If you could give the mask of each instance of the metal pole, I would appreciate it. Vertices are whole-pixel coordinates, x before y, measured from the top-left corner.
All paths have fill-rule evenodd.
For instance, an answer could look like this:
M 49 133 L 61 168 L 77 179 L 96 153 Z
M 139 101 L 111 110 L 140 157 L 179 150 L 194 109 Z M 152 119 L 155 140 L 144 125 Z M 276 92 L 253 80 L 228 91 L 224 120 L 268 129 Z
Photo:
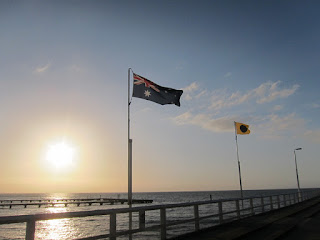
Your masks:
M 294 149 L 295 162 L 296 170 L 297 183 L 299 196 L 300 196 L 300 191 L 301 193 L 299 181 L 298 171 L 296 157 L 296 153 Z
M 243 199 L 242 182 L 241 177 L 241 170 L 239 158 L 238 149 L 237 135 L 236 128 L 236 122 L 234 122 L 235 132 L 236 147 L 237 153 L 238 168 L 239 172 L 239 180 L 240 184 L 241 198 Z M 243 206 L 243 201 L 242 199 L 242 208 Z
M 131 68 L 129 68 L 128 71 L 128 204 L 130 209 L 132 206 L 132 139 L 130 139 L 130 103 L 131 105 L 130 98 L 130 72 Z M 130 210 L 129 215 L 129 229 L 131 232 L 132 228 L 132 213 Z M 130 232 L 129 236 L 129 240 L 133 239 L 132 238 L 132 234 Z
M 131 68 L 129 68 L 128 71 L 128 203 L 131 207 L 132 201 L 132 139 L 130 139 L 130 72 Z
M 132 139 L 129 139 L 128 142 L 129 143 L 128 150 L 128 204 L 131 208 L 132 202 Z

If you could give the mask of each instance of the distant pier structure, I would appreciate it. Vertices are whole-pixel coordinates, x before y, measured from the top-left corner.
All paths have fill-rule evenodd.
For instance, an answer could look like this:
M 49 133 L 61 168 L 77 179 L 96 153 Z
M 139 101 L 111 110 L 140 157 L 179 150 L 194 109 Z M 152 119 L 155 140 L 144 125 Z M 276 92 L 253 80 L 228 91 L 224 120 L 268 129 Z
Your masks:
M 59 206 L 59 207 L 63 206 L 66 207 L 70 205 L 82 206 L 103 205 L 108 205 L 121 204 L 128 203 L 128 199 L 112 198 L 80 198 L 76 199 L 24 199 L 0 200 L 0 207 L 6 208 L 7 207 L 9 208 L 22 206 L 27 209 L 27 206 L 37 206 L 40 208 L 41 206 L 48 207 L 54 207 Z M 133 199 L 132 202 L 134 204 L 146 204 L 154 202 L 152 201 L 154 200 L 142 199 Z

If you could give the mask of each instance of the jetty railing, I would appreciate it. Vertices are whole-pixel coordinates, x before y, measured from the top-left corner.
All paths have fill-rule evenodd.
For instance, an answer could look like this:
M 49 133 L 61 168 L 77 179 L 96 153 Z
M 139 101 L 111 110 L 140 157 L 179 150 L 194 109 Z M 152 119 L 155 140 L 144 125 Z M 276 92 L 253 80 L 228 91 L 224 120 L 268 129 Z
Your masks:
M 221 224 L 257 214 L 277 209 L 298 203 L 320 195 L 320 190 L 313 190 L 311 191 L 304 191 L 295 193 L 276 195 L 262 196 L 258 197 L 225 199 L 173 204 L 153 205 L 125 208 L 101 210 L 70 212 L 41 214 L 0 217 L 0 225 L 18 223 L 26 223 L 26 230 L 25 239 L 30 240 L 35 239 L 36 231 L 36 222 L 40 221 L 56 219 L 77 218 L 96 216 L 109 216 L 109 229 L 108 233 L 99 235 L 82 238 L 77 238 L 83 240 L 108 238 L 111 240 L 116 240 L 117 236 L 132 235 L 137 233 L 158 231 L 160 240 L 168 239 L 168 232 L 170 228 L 185 224 L 191 224 L 191 229 L 188 229 L 188 232 L 197 231 L 206 227 L 200 228 L 202 222 L 211 223 L 211 226 Z M 138 223 L 136 228 L 132 228 L 132 222 L 130 225 L 131 229 L 125 230 L 121 230 L 117 229 L 117 217 L 121 214 L 138 215 Z M 158 212 L 158 220 L 156 225 L 148 224 L 146 215 L 149 211 Z M 192 209 L 190 214 L 182 219 L 180 214 L 186 212 L 186 208 L 190 213 L 190 208 Z M 154 217 L 151 222 L 154 222 Z

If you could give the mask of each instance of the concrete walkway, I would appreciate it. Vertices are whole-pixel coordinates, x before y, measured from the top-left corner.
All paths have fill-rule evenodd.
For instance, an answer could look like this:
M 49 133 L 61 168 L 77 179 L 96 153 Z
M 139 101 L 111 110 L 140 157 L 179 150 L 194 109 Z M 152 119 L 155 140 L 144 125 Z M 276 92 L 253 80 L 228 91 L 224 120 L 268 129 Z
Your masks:
M 260 239 L 271 240 L 277 239 L 288 240 L 320 240 L 320 197 L 319 197 L 287 207 L 243 219 L 236 221 L 213 227 L 208 229 L 178 237 L 173 239 L 178 240 L 230 240 L 235 239 L 256 240 Z

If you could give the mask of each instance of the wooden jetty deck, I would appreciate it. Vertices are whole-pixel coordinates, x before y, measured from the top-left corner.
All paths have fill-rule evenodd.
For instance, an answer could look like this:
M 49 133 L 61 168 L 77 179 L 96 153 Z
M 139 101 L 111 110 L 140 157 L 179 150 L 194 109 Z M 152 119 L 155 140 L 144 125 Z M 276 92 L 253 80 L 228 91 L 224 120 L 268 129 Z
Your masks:
M 0 200 L 0 207 L 6 208 L 7 207 L 9 208 L 22 206 L 27 209 L 27 206 L 37 206 L 40 208 L 41 206 L 50 207 L 62 206 L 66 207 L 69 205 L 83 206 L 102 205 L 106 205 L 123 204 L 128 202 L 128 199 L 112 198 L 87 198 L 83 199 L 27 199 L 5 200 Z M 152 201 L 154 200 L 142 199 L 133 199 L 132 202 L 134 204 L 146 204 L 154 202 Z
M 280 209 L 278 209 L 265 213 L 220 225 L 200 231 L 187 234 L 171 239 L 174 240 L 192 240 L 196 239 L 203 240 L 234 240 L 238 239 L 253 240 L 259 239 L 270 240 L 313 240 L 320 239 L 319 222 L 320 224 L 320 197 L 316 197 L 316 198 Z

